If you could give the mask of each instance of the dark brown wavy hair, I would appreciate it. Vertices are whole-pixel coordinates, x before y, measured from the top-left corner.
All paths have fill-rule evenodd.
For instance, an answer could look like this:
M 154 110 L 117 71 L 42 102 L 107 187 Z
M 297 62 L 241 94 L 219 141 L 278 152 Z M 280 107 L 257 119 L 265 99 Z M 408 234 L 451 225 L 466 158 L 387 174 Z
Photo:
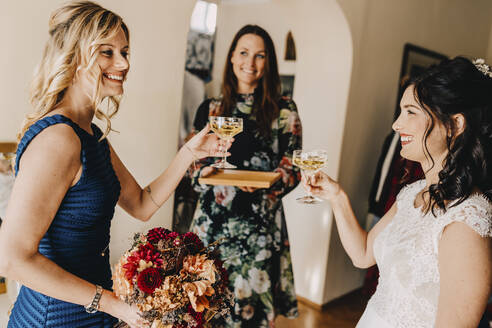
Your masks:
M 269 34 L 262 28 L 256 25 L 244 25 L 236 34 L 231 44 L 227 55 L 223 77 L 222 92 L 222 104 L 218 114 L 227 116 L 231 114 L 234 107 L 235 107 L 238 96 L 238 83 L 237 78 L 233 72 L 231 58 L 236 47 L 239 39 L 246 34 L 253 34 L 262 38 L 265 46 L 265 53 L 266 59 L 263 76 L 259 81 L 254 93 L 253 113 L 255 114 L 260 133 L 265 136 L 270 136 L 272 122 L 279 114 L 279 107 L 277 103 L 280 98 L 280 79 L 278 69 L 276 54 L 273 42 Z
M 414 86 L 414 97 L 428 114 L 431 120 L 424 137 L 424 146 L 438 119 L 452 134 L 447 138 L 447 145 L 448 153 L 442 169 L 439 173 L 439 181 L 429 187 L 430 201 L 425 211 L 431 210 L 433 214 L 435 209 L 446 211 L 446 204 L 451 201 L 456 201 L 455 206 L 464 201 L 477 189 L 492 202 L 492 79 L 479 71 L 471 61 L 463 57 L 457 57 L 451 60 L 444 60 L 438 65 L 430 68 L 424 74 L 409 82 Z M 463 132 L 457 135 L 453 132 L 456 131 L 452 117 L 456 114 L 462 114 L 465 119 L 465 126 Z M 435 164 L 426 146 L 427 157 Z

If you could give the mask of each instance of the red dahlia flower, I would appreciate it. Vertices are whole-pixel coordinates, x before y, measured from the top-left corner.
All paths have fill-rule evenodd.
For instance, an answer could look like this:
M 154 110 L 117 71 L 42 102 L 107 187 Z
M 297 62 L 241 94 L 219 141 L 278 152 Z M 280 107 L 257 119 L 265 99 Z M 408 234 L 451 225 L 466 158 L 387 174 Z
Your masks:
M 171 231 L 167 229 L 159 227 L 158 228 L 154 228 L 148 231 L 147 236 L 147 240 L 151 242 L 157 242 L 160 240 L 164 240 L 169 239 L 168 235 L 172 232 Z
M 168 235 L 169 239 L 174 239 L 180 236 L 180 234 L 176 232 L 170 232 Z
M 204 246 L 203 242 L 200 239 L 196 234 L 191 232 L 188 232 L 184 234 L 184 240 L 186 244 L 192 244 L 195 248 L 197 251 L 202 249 Z
M 146 262 L 151 262 L 155 264 L 157 266 L 162 266 L 163 261 L 160 254 L 155 248 L 154 246 L 149 243 L 140 246 L 137 251 L 134 251 L 128 259 L 128 262 L 133 262 L 138 264 L 140 260 L 144 260 Z
M 138 275 L 137 282 L 139 289 L 145 293 L 152 294 L 156 288 L 158 288 L 162 283 L 162 278 L 159 269 L 153 268 L 147 268 Z

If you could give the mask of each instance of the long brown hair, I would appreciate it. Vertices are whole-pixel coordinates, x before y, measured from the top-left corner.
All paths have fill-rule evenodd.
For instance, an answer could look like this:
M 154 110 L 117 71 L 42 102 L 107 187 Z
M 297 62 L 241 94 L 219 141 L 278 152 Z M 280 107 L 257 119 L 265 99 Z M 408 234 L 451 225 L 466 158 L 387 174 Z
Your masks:
M 231 44 L 228 52 L 224 71 L 222 89 L 222 104 L 218 114 L 225 115 L 231 115 L 233 109 L 236 103 L 238 95 L 238 83 L 237 78 L 233 72 L 231 60 L 234 51 L 240 38 L 244 35 L 249 34 L 253 34 L 262 38 L 264 43 L 266 60 L 263 75 L 259 82 L 254 94 L 253 112 L 256 116 L 257 121 L 260 133 L 265 136 L 269 136 L 271 131 L 271 125 L 273 121 L 279 114 L 279 108 L 277 103 L 280 98 L 280 79 L 278 69 L 276 54 L 273 42 L 269 34 L 262 28 L 256 25 L 244 25 L 236 34 Z

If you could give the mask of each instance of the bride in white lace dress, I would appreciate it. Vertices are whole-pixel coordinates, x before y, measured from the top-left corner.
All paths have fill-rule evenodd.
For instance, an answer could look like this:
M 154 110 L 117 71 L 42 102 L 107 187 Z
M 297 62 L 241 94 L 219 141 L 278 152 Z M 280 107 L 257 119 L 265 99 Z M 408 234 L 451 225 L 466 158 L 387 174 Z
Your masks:
M 369 233 L 363 230 L 355 217 L 347 196 L 338 183 L 321 172 L 304 183 L 306 189 L 319 197 L 330 200 L 343 246 L 356 267 L 366 268 L 376 263 L 380 271 L 379 284 L 356 328 L 477 327 L 484 311 L 491 291 L 492 278 L 492 75 L 488 67 L 457 57 L 428 70 L 423 76 L 409 83 L 401 100 L 401 113 L 392 128 L 401 135 L 401 156 L 421 163 L 426 178 L 407 186 L 398 195 L 395 204 Z

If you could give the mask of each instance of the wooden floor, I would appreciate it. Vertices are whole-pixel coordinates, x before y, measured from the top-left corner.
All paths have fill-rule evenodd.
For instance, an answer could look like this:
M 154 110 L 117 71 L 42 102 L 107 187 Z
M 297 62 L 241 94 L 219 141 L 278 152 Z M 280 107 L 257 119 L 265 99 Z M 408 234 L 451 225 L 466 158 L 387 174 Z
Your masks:
M 295 319 L 286 319 L 285 317 L 279 316 L 276 321 L 275 328 L 354 328 L 362 314 L 368 301 L 368 297 L 363 295 L 360 290 L 358 290 L 341 298 L 331 302 L 325 306 L 323 311 L 316 310 L 311 307 L 299 302 L 299 317 Z

